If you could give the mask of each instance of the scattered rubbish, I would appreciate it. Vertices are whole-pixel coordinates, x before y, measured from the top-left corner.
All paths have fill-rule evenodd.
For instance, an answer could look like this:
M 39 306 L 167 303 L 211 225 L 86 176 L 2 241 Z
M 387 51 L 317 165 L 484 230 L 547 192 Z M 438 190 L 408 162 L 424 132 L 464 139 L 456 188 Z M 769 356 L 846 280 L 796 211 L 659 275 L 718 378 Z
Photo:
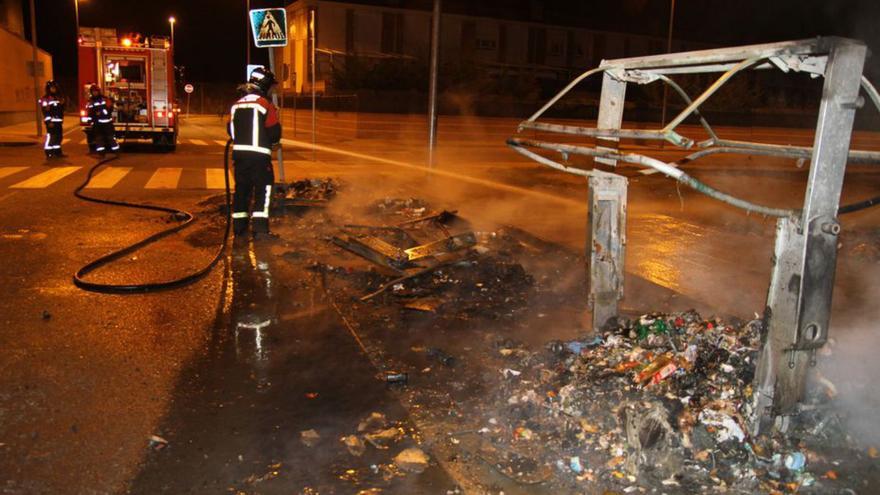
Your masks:
M 51 319 L 52 318 L 52 314 L 47 310 L 44 309 L 41 314 L 42 319 L 45 321 L 47 321 Z
M 874 447 L 869 447 L 867 451 L 867 453 L 870 458 L 874 459 L 878 458 L 879 455 L 880 457 L 880 453 L 878 453 L 878 449 Z
M 597 336 L 592 339 L 584 341 L 582 340 L 576 340 L 565 343 L 565 348 L 570 352 L 576 354 L 580 354 L 582 350 L 588 348 L 597 346 L 602 344 L 603 340 L 600 336 Z
M 806 463 L 806 457 L 803 453 L 799 452 L 795 452 L 786 455 L 784 459 L 784 465 L 789 471 L 797 473 L 803 471 L 805 467 Z
M 455 358 L 449 355 L 441 349 L 437 348 L 431 348 L 427 350 L 427 356 L 435 360 L 444 366 L 449 367 L 454 366 L 455 362 Z
M 359 457 L 365 452 L 366 447 L 362 439 L 356 435 L 349 435 L 341 438 L 341 442 L 345 445 L 349 453 L 354 456 Z
M 374 412 L 368 417 L 359 423 L 357 430 L 359 432 L 372 431 L 381 428 L 385 427 L 387 423 L 386 417 L 383 413 Z
M 328 202 L 335 196 L 340 186 L 332 178 L 322 179 L 311 178 L 293 182 L 288 185 L 287 189 L 287 193 L 284 199 L 284 206 L 307 207 L 325 207 Z
M 149 447 L 156 451 L 161 450 L 168 446 L 168 441 L 165 439 L 157 435 L 151 435 L 149 438 Z
M 384 429 L 364 435 L 364 439 L 376 448 L 382 450 L 386 449 L 393 443 L 397 442 L 404 436 L 404 432 L 398 427 Z
M 391 372 L 385 374 L 385 380 L 387 384 L 392 385 L 406 385 L 408 382 L 408 374 L 406 373 Z
M 320 439 L 320 435 L 313 429 L 309 429 L 300 432 L 301 441 L 304 445 L 308 447 L 312 447 L 317 444 Z
M 583 472 L 583 468 L 580 457 L 576 456 L 572 456 L 569 461 L 569 466 L 571 470 L 575 473 L 579 474 Z
M 314 392 L 307 392 L 306 394 L 305 392 L 305 397 L 310 400 L 314 400 L 314 399 L 318 398 L 319 394 L 320 393 Z
M 401 452 L 394 458 L 394 462 L 397 467 L 403 471 L 414 473 L 423 473 L 428 466 L 429 458 L 420 448 L 407 448 Z
M 437 313 L 438 308 L 445 302 L 439 298 L 433 298 L 429 297 L 427 298 L 423 298 L 412 301 L 405 304 L 402 306 L 406 309 L 423 312 Z

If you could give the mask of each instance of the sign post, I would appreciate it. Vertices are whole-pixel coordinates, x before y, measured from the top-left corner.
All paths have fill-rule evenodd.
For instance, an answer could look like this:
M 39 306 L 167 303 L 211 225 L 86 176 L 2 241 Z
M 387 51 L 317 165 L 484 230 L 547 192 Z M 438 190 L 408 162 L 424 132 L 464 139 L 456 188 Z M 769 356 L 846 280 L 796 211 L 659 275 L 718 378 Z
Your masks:
M 187 101 L 186 116 L 188 120 L 190 109 L 190 102 L 191 94 L 193 93 L 194 89 L 193 85 L 188 83 L 184 87 L 184 91 L 186 92 L 187 96 Z
M 286 10 L 282 8 L 273 8 L 271 9 L 254 9 L 249 11 L 251 27 L 255 45 L 259 48 L 267 48 L 269 57 L 270 69 L 274 74 L 278 74 L 275 64 L 274 48 L 287 46 L 287 23 Z M 285 173 L 283 159 L 282 148 L 279 144 L 277 152 L 279 181 L 283 184 L 285 180 Z M 272 94 L 272 102 L 278 108 L 277 88 Z M 252 66 L 248 65 L 248 78 L 249 80 Z M 279 111 L 279 120 L 281 120 L 280 109 Z

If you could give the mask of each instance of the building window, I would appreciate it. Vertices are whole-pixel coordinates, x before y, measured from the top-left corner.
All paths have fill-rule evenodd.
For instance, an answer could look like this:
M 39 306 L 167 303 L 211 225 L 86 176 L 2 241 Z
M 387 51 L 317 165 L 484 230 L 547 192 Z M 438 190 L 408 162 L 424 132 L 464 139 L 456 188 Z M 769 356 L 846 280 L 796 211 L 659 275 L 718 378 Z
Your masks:
M 498 55 L 497 59 L 499 63 L 505 63 L 507 60 L 506 54 L 507 48 L 507 26 L 503 24 L 499 24 L 498 31 Z
M 494 50 L 497 48 L 497 44 L 496 40 L 490 39 L 477 39 L 477 49 L 482 50 Z
M 544 28 L 538 28 L 530 27 L 528 34 L 528 48 L 527 61 L 531 64 L 544 65 L 546 61 L 547 43 L 547 30 Z
M 345 41 L 345 49 L 347 54 L 353 54 L 355 47 L 355 14 L 353 9 L 346 9 Z
M 398 54 L 403 52 L 403 15 L 398 13 L 391 13 L 387 12 L 382 14 L 382 25 L 381 52 L 389 54 Z
M 476 34 L 476 24 L 472 21 L 464 21 L 461 25 L 461 32 L 460 47 L 462 60 L 471 60 L 478 46 L 478 42 Z

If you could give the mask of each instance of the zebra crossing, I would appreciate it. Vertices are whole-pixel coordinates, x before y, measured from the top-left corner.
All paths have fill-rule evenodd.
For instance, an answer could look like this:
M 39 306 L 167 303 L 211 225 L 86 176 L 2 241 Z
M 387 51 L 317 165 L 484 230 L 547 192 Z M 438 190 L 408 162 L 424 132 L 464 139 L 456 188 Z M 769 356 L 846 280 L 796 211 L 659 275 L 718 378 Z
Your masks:
M 91 189 L 113 189 L 125 181 L 131 186 L 151 190 L 187 189 L 220 190 L 225 188 L 224 168 L 197 168 L 163 167 L 152 169 L 136 169 L 132 167 L 110 166 L 99 171 L 92 179 L 87 187 Z M 0 189 L 45 189 L 56 185 L 60 187 L 63 182 L 69 186 L 83 179 L 83 175 L 88 167 L 80 166 L 68 166 L 48 168 L 44 166 L 0 166 Z M 68 183 L 63 180 L 78 174 L 76 180 Z M 234 180 L 230 172 L 230 187 L 234 187 Z

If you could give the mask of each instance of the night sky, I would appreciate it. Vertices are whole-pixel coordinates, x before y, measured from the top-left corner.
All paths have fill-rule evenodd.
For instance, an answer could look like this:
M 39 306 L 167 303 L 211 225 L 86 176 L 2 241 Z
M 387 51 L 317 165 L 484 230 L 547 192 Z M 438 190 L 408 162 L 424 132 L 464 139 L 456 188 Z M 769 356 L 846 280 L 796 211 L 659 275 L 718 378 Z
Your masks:
M 880 0 L 676 0 L 675 38 L 730 45 L 804 38 L 820 35 L 837 35 L 863 39 L 875 53 L 880 53 Z M 175 30 L 177 65 L 185 65 L 189 81 L 236 81 L 240 76 L 245 58 L 246 0 L 80 0 L 80 23 L 85 26 L 115 27 L 121 32 L 138 32 L 148 34 L 169 34 L 168 16 L 174 15 L 178 20 Z M 542 20 L 552 24 L 565 24 L 600 29 L 666 36 L 669 0 L 568 1 L 506 0 L 443 0 L 444 12 L 464 13 L 501 18 Z M 37 21 L 39 46 L 53 54 L 57 78 L 75 78 L 75 43 L 74 0 L 36 0 L 38 16 Z M 351 0 L 351 3 L 368 3 L 429 9 L 432 0 Z M 880 78 L 880 54 L 868 60 L 869 73 L 876 82 Z M 284 0 L 252 0 L 252 7 L 280 7 L 289 2 Z M 264 51 L 253 49 L 252 56 L 257 61 Z M 27 1 L 23 0 L 25 11 L 27 17 Z

